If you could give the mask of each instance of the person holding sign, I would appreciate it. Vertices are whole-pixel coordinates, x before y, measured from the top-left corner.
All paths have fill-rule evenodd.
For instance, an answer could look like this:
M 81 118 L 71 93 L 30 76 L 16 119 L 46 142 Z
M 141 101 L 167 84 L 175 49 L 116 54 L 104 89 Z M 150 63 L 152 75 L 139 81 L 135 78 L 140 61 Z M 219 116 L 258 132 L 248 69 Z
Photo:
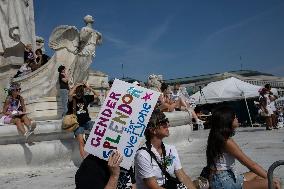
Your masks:
M 100 189 L 116 189 L 118 184 L 118 181 L 120 173 L 120 168 L 119 166 L 123 159 L 123 158 L 122 154 L 117 151 L 114 151 L 110 156 L 108 162 L 104 160 L 90 154 L 83 161 L 76 173 L 75 178 L 76 189 L 95 189 L 93 188 Z
M 175 188 L 177 188 L 178 184 L 182 183 L 189 189 L 196 189 L 191 179 L 184 171 L 181 164 L 177 151 L 175 147 L 171 145 L 164 144 L 163 141 L 164 138 L 169 136 L 169 122 L 164 113 L 157 108 L 152 114 L 144 134 L 146 139 L 146 143 L 143 147 L 139 148 L 136 154 L 134 163 L 135 167 L 135 171 L 136 183 L 137 189 Z
M 83 136 L 85 132 L 86 131 L 90 132 L 92 128 L 94 123 L 91 119 L 87 108 L 89 104 L 95 100 L 95 96 L 97 97 L 99 96 L 90 86 L 85 83 L 83 84 L 78 84 L 71 89 L 69 93 L 69 97 L 68 110 L 67 114 L 71 114 L 74 112 L 73 107 L 73 103 L 75 103 L 75 110 L 79 126 L 74 132 L 76 139 L 78 140 L 80 153 L 81 157 L 84 158 L 87 156 L 87 152 L 85 152 L 84 148 L 85 144 Z M 85 89 L 92 91 L 93 95 L 85 95 Z

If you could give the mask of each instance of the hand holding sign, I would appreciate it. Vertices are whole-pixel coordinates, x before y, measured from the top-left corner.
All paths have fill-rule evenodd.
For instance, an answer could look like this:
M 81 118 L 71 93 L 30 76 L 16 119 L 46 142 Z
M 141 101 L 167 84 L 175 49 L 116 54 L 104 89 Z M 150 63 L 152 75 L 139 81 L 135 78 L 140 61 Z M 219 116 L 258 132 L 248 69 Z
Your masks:
M 122 154 L 118 151 L 114 151 L 110 156 L 109 160 L 108 161 L 108 165 L 110 173 L 110 175 L 115 177 L 119 177 L 120 171 L 120 166 L 119 168 L 121 161 L 122 163 L 123 158 Z

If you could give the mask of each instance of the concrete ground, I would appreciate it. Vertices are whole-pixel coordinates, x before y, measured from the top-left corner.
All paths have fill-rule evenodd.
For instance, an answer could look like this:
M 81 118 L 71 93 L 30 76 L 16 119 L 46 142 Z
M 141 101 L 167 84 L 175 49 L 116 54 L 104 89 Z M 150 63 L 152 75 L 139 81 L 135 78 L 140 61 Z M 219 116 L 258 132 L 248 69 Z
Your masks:
M 41 170 L 18 170 L 18 172 L 1 174 L 1 169 L 0 172 L 0 188 L 11 189 L 27 189 L 25 188 L 34 189 L 75 189 L 74 180 L 74 175 L 77 169 L 75 166 L 71 166 L 69 167 L 53 167 L 41 168 Z M 266 169 L 275 161 L 284 159 L 284 129 L 266 131 L 265 128 L 258 128 L 239 128 L 234 138 L 246 154 Z M 178 149 L 183 166 L 185 170 L 190 176 L 194 177 L 198 176 L 202 168 L 205 164 L 206 159 L 205 154 L 208 131 L 193 131 L 189 137 L 189 142 L 176 144 L 177 149 Z M 275 174 L 284 181 L 284 166 L 275 169 Z M 244 172 L 248 171 L 245 167 L 237 163 L 237 171 Z

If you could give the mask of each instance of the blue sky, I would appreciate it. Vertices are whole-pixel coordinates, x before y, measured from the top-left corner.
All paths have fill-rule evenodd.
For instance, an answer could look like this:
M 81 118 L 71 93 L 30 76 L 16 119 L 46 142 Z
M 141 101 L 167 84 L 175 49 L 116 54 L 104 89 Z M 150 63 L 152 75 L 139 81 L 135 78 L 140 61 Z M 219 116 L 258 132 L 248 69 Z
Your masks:
M 124 76 L 131 77 L 145 81 L 148 75 L 154 73 L 163 75 L 164 79 L 168 79 L 235 70 L 247 69 L 265 72 L 284 77 L 284 0 L 278 0 L 161 0 L 73 0 L 52 0 L 44 1 L 36 0 L 34 5 L 35 13 L 36 34 L 45 38 L 47 53 L 52 56 L 53 52 L 47 45 L 49 36 L 55 27 L 61 25 L 74 25 L 79 29 L 84 26 L 83 17 L 88 14 L 95 17 L 94 28 L 103 34 L 103 45 L 97 48 L 92 68 L 105 72 L 111 78 L 122 78 L 122 63 L 124 67 Z

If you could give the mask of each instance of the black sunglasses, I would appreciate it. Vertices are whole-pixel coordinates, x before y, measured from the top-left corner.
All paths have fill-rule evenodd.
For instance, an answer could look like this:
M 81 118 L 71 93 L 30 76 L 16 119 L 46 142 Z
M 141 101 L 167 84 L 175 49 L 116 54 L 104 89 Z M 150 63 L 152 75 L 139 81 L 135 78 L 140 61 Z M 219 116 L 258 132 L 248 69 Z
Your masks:
M 14 91 L 21 91 L 21 88 L 16 88 L 18 89 L 14 89 Z
M 164 118 L 164 119 L 158 121 L 157 124 L 158 125 L 163 125 L 169 123 L 169 122 L 168 118 Z

